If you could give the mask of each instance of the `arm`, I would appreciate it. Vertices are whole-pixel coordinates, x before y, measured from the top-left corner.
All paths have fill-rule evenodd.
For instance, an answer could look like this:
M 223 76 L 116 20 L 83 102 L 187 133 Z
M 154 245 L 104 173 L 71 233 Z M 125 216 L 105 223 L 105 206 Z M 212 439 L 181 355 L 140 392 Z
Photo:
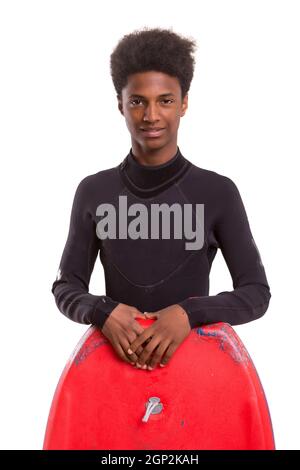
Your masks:
M 252 235 L 245 209 L 239 191 L 231 179 L 225 178 L 225 186 L 219 198 L 220 210 L 215 226 L 215 235 L 231 275 L 234 290 L 222 292 L 214 296 L 192 297 L 186 299 L 179 303 L 187 313 L 192 328 L 205 324 L 220 322 L 226 322 L 232 325 L 247 323 L 261 317 L 267 310 L 271 295 L 264 268 L 259 253 Z
M 76 322 L 86 324 L 93 324 L 102 328 L 105 321 L 111 312 L 119 303 L 104 295 L 98 296 L 89 293 L 89 283 L 99 248 L 99 240 L 96 234 L 96 228 L 92 216 L 89 211 L 87 206 L 88 200 L 88 181 L 85 177 L 78 186 L 74 198 L 70 220 L 69 233 L 61 259 L 57 276 L 52 286 L 51 292 L 54 294 L 56 304 L 61 313 L 70 319 Z

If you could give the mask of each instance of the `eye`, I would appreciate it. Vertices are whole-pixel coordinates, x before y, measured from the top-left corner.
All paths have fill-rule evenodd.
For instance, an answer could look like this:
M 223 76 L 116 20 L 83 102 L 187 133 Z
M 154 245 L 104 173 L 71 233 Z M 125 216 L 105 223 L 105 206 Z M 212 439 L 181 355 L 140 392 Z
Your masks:
M 141 102 L 141 99 L 137 99 L 139 98 L 132 100 L 131 99 L 130 104 L 136 105 L 134 104 L 137 102 Z
M 135 106 L 139 104 L 142 103 L 142 100 L 138 98 L 135 99 L 130 101 L 130 105 L 131 103 L 134 107 Z M 170 104 L 174 102 L 174 100 L 170 99 L 164 99 L 160 101 L 164 103 L 165 104 Z

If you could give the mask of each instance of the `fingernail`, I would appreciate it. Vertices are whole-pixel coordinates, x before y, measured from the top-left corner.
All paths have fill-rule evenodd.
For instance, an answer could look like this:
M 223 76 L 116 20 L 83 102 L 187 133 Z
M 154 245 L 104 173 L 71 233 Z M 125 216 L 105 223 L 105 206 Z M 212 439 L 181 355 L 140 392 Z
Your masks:
M 165 365 L 164 364 L 160 364 L 161 367 L 165 367 Z
M 136 366 L 139 368 L 143 367 L 138 363 L 136 363 Z
M 130 349 L 127 350 L 128 354 L 133 354 L 133 351 Z
M 153 368 L 149 366 L 148 365 L 148 370 L 153 370 Z
M 145 365 L 141 368 L 146 369 L 147 369 L 147 365 Z

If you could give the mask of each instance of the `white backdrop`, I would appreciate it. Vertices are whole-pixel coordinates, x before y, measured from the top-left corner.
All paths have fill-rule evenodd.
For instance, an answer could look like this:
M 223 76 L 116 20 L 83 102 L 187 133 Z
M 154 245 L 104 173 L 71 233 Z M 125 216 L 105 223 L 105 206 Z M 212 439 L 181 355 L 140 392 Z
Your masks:
M 196 70 L 189 94 L 189 108 L 180 125 L 178 143 L 184 156 L 197 165 L 228 176 L 237 184 L 244 202 L 253 234 L 264 264 L 272 295 L 268 312 L 258 321 L 234 327 L 254 361 L 268 400 L 278 449 L 299 449 L 299 308 L 297 297 L 299 290 L 299 225 L 298 221 L 299 177 L 300 72 L 299 67 L 299 2 L 290 0 L 153 1 L 148 5 L 139 1 L 111 2 L 81 0 L 22 1 L 2 0 L 0 4 L 0 90 L 1 148 L 1 355 L 0 448 L 5 449 L 41 449 L 50 405 L 56 385 L 66 362 L 77 343 L 88 327 L 71 321 L 58 312 L 51 290 L 67 235 L 72 201 L 77 184 L 85 175 L 116 166 L 130 150 L 130 137 L 124 119 L 119 112 L 109 70 L 109 57 L 118 40 L 125 34 L 144 26 L 172 27 L 174 31 L 197 40 Z M 232 288 L 230 274 L 219 251 L 211 270 L 211 295 Z M 102 266 L 97 259 L 89 290 L 96 294 L 105 294 Z

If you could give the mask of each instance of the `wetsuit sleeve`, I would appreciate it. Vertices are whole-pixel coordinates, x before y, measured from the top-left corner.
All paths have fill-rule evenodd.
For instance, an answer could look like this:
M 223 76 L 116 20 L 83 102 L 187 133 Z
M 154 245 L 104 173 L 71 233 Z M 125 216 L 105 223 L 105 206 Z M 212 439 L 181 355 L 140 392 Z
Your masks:
M 187 313 L 192 328 L 204 324 L 220 322 L 226 322 L 232 325 L 244 324 L 259 318 L 266 312 L 271 296 L 270 290 L 260 255 L 252 235 L 244 205 L 237 187 L 231 179 L 225 177 L 224 186 L 219 194 L 219 211 L 215 226 L 215 235 L 231 275 L 234 290 L 221 292 L 213 296 L 190 297 L 179 303 Z
M 61 313 L 70 319 L 78 323 L 98 325 L 101 329 L 105 321 L 111 312 L 118 304 L 118 302 L 105 295 L 94 295 L 89 292 L 89 283 L 99 248 L 99 240 L 96 234 L 95 222 L 93 220 L 92 215 L 88 209 L 89 191 L 88 176 L 79 183 L 75 194 L 71 213 L 68 237 L 62 255 L 56 279 L 53 284 L 51 291 L 54 295 L 56 304 Z

